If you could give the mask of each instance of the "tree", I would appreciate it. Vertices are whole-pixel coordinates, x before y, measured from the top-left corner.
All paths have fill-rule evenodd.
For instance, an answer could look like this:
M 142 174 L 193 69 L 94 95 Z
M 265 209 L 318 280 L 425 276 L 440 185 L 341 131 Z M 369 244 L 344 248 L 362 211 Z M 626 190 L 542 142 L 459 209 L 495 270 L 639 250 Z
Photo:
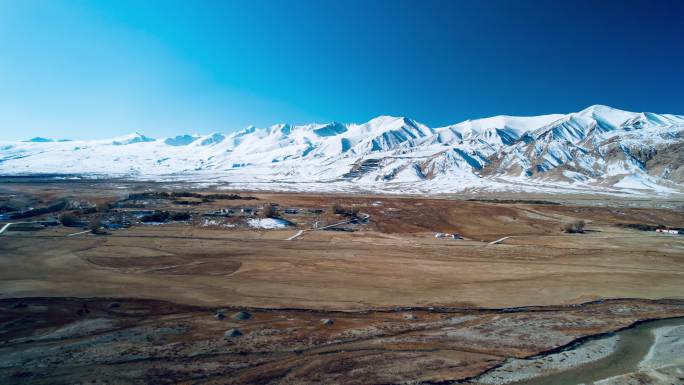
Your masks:
M 95 216 L 89 221 L 88 226 L 88 228 L 92 234 L 106 234 L 106 232 L 103 227 L 101 218 L 99 216 Z
M 59 216 L 59 220 L 62 225 L 68 227 L 77 227 L 82 225 L 82 223 L 79 218 L 79 217 L 72 213 L 64 213 Z
M 357 217 L 359 212 L 359 208 L 358 207 L 348 206 L 344 206 L 338 203 L 334 203 L 331 208 L 332 212 L 339 215 L 344 215 L 350 217 Z
M 582 220 L 576 220 L 571 222 L 567 222 L 561 225 L 561 230 L 567 233 L 584 233 L 585 222 Z
M 148 214 L 141 217 L 139 221 L 147 223 L 151 222 L 160 223 L 166 222 L 170 219 L 170 215 L 169 212 L 165 211 L 155 211 L 154 213 Z
M 176 221 L 186 221 L 191 219 L 191 216 L 189 212 L 175 212 L 170 214 L 170 216 L 171 220 Z
M 270 218 L 278 216 L 277 207 L 273 204 L 268 204 L 263 207 L 262 212 L 262 216 L 265 218 Z

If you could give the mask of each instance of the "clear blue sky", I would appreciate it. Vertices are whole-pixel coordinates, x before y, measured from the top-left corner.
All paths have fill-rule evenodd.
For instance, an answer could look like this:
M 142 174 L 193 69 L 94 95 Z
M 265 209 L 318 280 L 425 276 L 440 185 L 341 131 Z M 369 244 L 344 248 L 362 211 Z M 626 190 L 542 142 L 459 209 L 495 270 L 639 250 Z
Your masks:
M 59 138 L 103 138 L 138 131 L 157 137 L 189 132 L 227 132 L 253 124 L 261 127 L 281 122 L 302 123 L 314 121 L 362 122 L 381 114 L 408 116 L 434 126 L 498 114 L 526 115 L 575 111 L 592 104 L 606 104 L 629 110 L 684 114 L 684 1 L 486 1 L 275 0 L 263 1 L 156 1 L 0 0 L 0 140 L 22 139 L 38 135 Z

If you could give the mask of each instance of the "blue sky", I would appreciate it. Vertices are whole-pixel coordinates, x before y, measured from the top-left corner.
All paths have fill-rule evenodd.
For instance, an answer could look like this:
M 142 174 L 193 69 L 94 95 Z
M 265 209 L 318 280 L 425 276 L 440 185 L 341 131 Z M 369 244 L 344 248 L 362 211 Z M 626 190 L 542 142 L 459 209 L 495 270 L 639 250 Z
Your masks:
M 109 137 L 137 131 L 156 137 L 192 132 L 227 132 L 250 125 L 264 126 L 282 122 L 296 123 L 337 121 L 362 122 L 381 114 L 408 116 L 432 126 L 499 114 L 528 115 L 576 111 L 592 104 L 606 104 L 629 110 L 684 114 L 684 1 L 487 1 L 383 1 L 379 0 L 349 1 L 257 1 L 156 1 L 0 0 L 0 140 L 24 139 L 35 136 L 84 139 Z

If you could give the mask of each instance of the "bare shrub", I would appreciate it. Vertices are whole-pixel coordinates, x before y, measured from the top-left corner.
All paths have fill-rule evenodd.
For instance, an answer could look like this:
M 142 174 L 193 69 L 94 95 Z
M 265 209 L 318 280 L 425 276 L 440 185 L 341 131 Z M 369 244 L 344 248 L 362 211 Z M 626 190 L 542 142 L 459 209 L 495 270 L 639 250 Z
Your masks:
M 334 203 L 331 208 L 332 212 L 339 215 L 343 215 L 351 217 L 357 217 L 359 213 L 359 208 L 357 207 L 349 206 L 345 206 L 338 203 Z
M 564 232 L 569 233 L 584 233 L 585 223 L 583 220 L 577 220 L 575 221 L 563 223 L 561 226 L 561 230 Z
M 264 218 L 269 218 L 276 217 L 278 216 L 278 212 L 277 207 L 273 204 L 268 204 L 263 207 L 263 208 L 261 213 Z
M 88 224 L 88 228 L 92 234 L 106 234 L 106 232 L 103 226 L 102 220 L 99 216 L 95 216 L 90 220 Z
M 167 222 L 170 218 L 171 216 L 169 212 L 165 211 L 156 211 L 152 213 L 142 216 L 140 219 L 141 222 L 150 223 L 148 222 L 160 223 Z
M 79 218 L 79 217 L 72 213 L 64 213 L 59 216 L 59 220 L 62 225 L 68 227 L 77 227 L 82 225 L 82 223 Z
M 189 212 L 172 212 L 174 213 L 170 213 L 170 219 L 174 221 L 187 221 L 191 219 L 191 216 Z

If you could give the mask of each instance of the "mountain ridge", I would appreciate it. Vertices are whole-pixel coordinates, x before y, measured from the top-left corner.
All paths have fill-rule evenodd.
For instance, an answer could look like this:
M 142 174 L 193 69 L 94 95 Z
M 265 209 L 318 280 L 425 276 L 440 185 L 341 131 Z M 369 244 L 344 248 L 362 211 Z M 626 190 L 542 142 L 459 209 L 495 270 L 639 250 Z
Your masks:
M 670 194 L 684 192 L 684 167 L 681 154 L 684 150 L 684 116 L 646 112 L 630 112 L 602 105 L 594 105 L 577 112 L 526 117 L 501 115 L 432 128 L 411 118 L 382 115 L 363 123 L 315 123 L 303 125 L 279 124 L 263 128 L 251 126 L 234 133 L 186 134 L 156 139 L 137 133 L 111 139 L 61 142 L 51 141 L 4 142 L 0 146 L 0 173 L 7 175 L 54 173 L 127 177 L 154 180 L 180 180 L 184 178 L 219 183 L 270 185 L 273 189 L 313 183 L 319 189 L 344 189 L 350 187 L 374 191 L 417 193 L 443 193 L 478 190 L 493 191 L 599 191 L 610 193 Z

